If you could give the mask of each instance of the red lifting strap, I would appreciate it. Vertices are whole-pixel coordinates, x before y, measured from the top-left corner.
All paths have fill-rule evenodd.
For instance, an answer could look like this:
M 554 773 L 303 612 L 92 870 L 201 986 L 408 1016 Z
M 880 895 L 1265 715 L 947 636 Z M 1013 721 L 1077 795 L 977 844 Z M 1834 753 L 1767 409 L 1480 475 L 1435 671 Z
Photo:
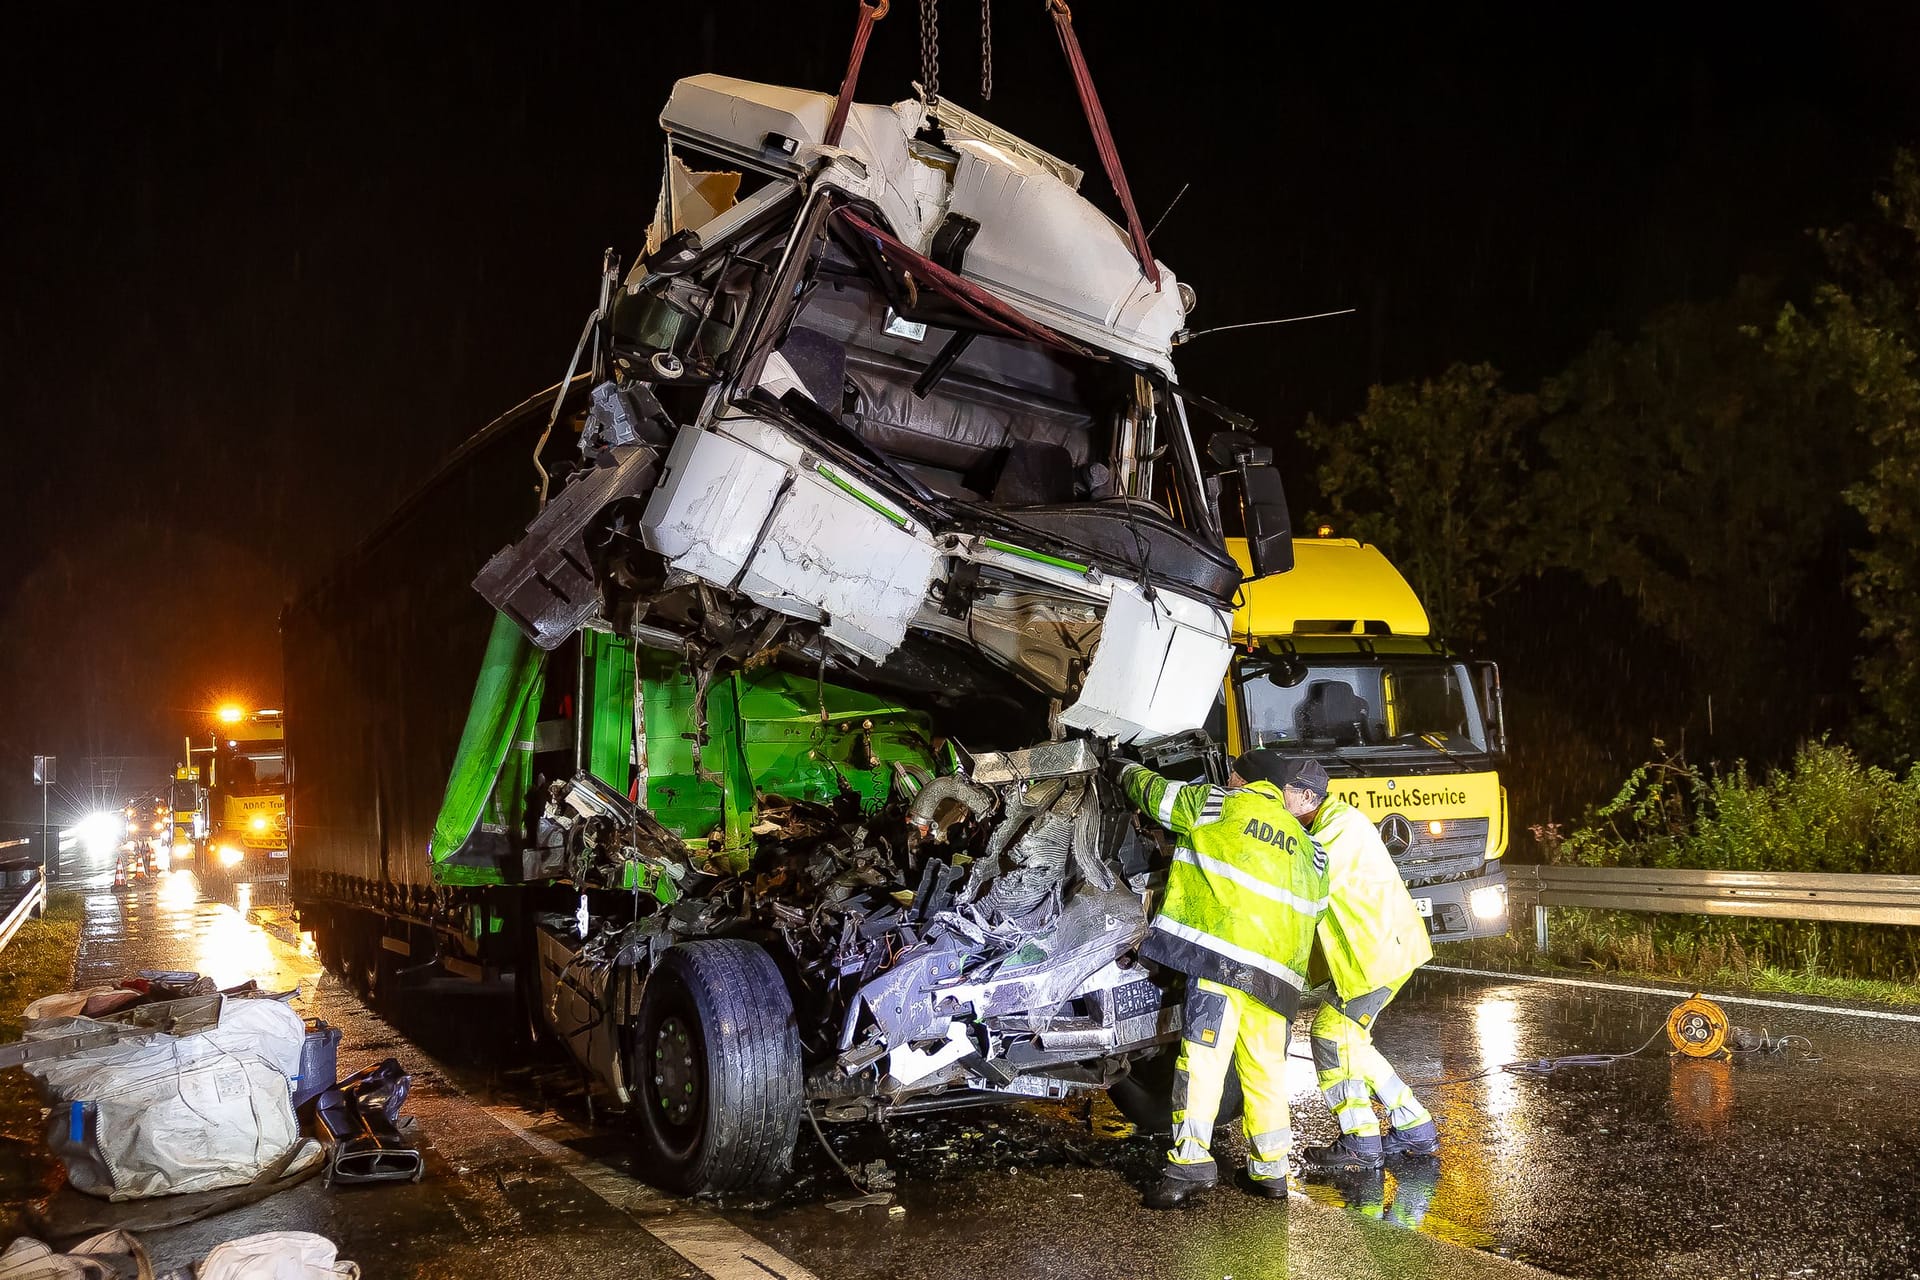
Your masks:
M 850 110 L 864 54 L 874 23 L 885 17 L 890 6 L 890 0 L 860 0 L 860 17 L 851 50 L 849 62 L 824 139 L 826 145 L 835 146 L 839 144 Z
M 850 208 L 840 208 L 835 214 L 858 231 L 869 236 L 902 267 L 918 272 L 920 280 L 958 305 L 976 320 L 1011 336 L 1022 337 L 1078 355 L 1088 355 L 1087 349 L 1049 327 L 1028 317 L 1001 299 L 912 249 L 892 235 Z
M 1077 90 L 1102 163 L 1124 211 L 1134 249 L 1144 275 L 1158 290 L 1161 276 L 1148 246 L 1147 235 L 1136 208 L 1088 68 L 1072 25 L 1071 13 L 1066 0 L 1048 0 L 1048 8 L 1054 19 L 1057 33 L 1070 66 Z

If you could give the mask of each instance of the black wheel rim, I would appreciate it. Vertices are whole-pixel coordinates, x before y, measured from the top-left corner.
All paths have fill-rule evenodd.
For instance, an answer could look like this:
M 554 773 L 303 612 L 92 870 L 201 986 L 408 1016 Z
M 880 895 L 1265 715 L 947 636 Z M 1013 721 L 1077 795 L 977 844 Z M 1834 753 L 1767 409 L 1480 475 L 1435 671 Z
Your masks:
M 675 1130 L 689 1128 L 697 1116 L 703 1090 L 702 1050 L 693 1030 L 679 1012 L 665 1016 L 655 1030 L 649 1050 L 649 1067 L 658 1115 Z

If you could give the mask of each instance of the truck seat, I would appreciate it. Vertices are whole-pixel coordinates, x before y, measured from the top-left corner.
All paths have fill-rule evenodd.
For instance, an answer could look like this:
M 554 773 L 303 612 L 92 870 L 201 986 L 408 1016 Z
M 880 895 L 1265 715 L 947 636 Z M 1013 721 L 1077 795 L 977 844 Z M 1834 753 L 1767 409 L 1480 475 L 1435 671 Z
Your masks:
M 1091 417 L 1074 406 L 1049 402 L 1031 393 L 1012 392 L 959 372 L 950 372 L 924 399 L 913 394 L 913 383 L 920 370 L 876 352 L 852 348 L 846 354 L 847 379 L 854 393 L 848 423 L 865 442 L 896 459 L 965 474 L 1002 459 L 1003 451 L 1024 446 L 1052 446 L 1071 470 L 1085 467 L 1090 458 Z
M 1310 683 L 1301 710 L 1304 737 L 1315 740 L 1330 741 L 1336 746 L 1360 745 L 1365 739 L 1365 723 L 1368 712 L 1367 703 L 1344 681 L 1325 680 Z

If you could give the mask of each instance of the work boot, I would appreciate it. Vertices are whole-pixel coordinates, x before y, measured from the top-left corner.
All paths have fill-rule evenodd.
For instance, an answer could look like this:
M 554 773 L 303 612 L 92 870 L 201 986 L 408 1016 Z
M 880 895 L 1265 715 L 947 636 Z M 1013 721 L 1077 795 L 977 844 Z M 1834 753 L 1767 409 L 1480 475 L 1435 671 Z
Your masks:
M 1286 1176 L 1258 1178 L 1243 1172 L 1239 1180 L 1240 1189 L 1252 1195 L 1269 1199 L 1284 1201 L 1299 1193 L 1293 1192 Z
M 1335 1143 L 1325 1146 L 1307 1148 L 1300 1154 L 1309 1168 L 1322 1171 L 1347 1170 L 1370 1170 L 1382 1168 L 1385 1161 L 1382 1139 L 1376 1135 L 1361 1136 L 1343 1133 Z
M 1384 1154 L 1389 1158 L 1399 1156 L 1430 1156 L 1438 1153 L 1439 1142 L 1436 1124 L 1431 1120 L 1403 1129 L 1396 1128 L 1388 1132 L 1382 1143 Z
M 1163 1173 L 1159 1181 L 1144 1194 L 1143 1202 L 1146 1207 L 1157 1210 L 1169 1210 L 1189 1207 L 1204 1193 L 1215 1187 L 1215 1179 L 1198 1179 L 1182 1177 L 1169 1173 Z

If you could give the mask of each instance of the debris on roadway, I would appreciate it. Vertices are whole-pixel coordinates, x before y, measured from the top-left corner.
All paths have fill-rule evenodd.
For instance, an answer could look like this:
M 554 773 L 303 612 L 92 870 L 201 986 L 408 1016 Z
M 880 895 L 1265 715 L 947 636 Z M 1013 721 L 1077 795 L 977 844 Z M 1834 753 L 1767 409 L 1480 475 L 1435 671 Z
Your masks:
M 298 992 L 266 993 L 252 980 L 221 990 L 199 973 L 146 971 L 115 984 L 42 997 L 26 1007 L 23 1040 L 0 1048 L 0 1066 L 20 1065 L 33 1077 L 49 1110 L 47 1141 L 66 1169 L 68 1187 L 115 1203 L 166 1197 L 175 1209 L 141 1215 L 144 1222 L 190 1221 L 294 1185 L 323 1166 L 329 1182 L 418 1181 L 425 1167 L 409 1120 L 400 1115 L 411 1081 L 394 1058 L 336 1081 L 340 1030 L 294 1012 L 287 1002 Z M 97 1213 L 69 1204 L 52 1216 L 91 1224 Z M 325 1146 L 302 1133 L 302 1111 L 311 1115 Z
M 290 1082 L 300 1073 L 306 1022 L 279 999 L 216 992 L 200 975 L 167 975 L 189 979 L 183 983 L 143 978 L 114 990 L 68 993 L 38 1000 L 26 1010 L 23 1052 L 38 1044 L 53 1052 L 22 1062 L 51 1108 L 47 1140 L 76 1190 L 116 1200 L 205 1191 L 249 1183 L 303 1140 L 293 1108 Z M 320 1158 L 314 1143 L 294 1170 Z M 155 991 L 196 993 L 151 1001 Z
M 424 1156 L 411 1136 L 414 1120 L 401 1114 L 411 1086 L 411 1078 L 393 1057 L 351 1075 L 319 1093 L 314 1110 L 320 1130 L 330 1144 L 326 1176 L 329 1185 L 420 1180 L 425 1170 Z

